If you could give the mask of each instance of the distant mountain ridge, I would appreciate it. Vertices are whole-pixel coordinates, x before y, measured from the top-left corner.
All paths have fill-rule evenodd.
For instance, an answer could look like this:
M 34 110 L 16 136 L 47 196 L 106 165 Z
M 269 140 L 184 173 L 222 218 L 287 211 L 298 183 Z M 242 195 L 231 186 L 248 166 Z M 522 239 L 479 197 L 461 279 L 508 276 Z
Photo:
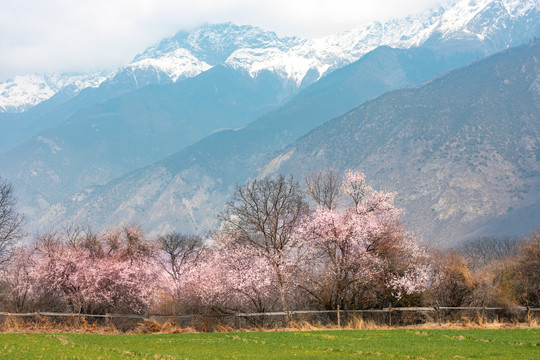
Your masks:
M 0 166 L 3 178 L 9 179 L 18 190 L 19 198 L 33 212 L 61 200 L 64 196 L 89 186 L 103 184 L 125 173 L 154 162 L 191 144 L 219 129 L 237 128 L 262 115 L 279 105 L 279 81 L 271 77 L 254 79 L 233 69 L 219 65 L 196 77 L 172 84 L 146 87 L 89 107 L 73 115 L 61 125 L 41 131 L 26 142 L 0 155 Z

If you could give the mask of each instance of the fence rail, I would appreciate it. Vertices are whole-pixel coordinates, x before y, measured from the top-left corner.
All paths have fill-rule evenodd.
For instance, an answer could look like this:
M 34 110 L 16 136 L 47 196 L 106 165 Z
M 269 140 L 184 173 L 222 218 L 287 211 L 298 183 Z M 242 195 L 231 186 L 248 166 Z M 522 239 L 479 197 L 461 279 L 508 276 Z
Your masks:
M 339 309 L 333 310 L 302 310 L 275 312 L 253 313 L 234 313 L 230 316 L 243 317 L 274 316 L 307 315 L 326 314 L 336 314 L 341 313 L 345 314 L 364 313 L 380 313 L 403 312 L 411 311 L 414 312 L 435 312 L 456 310 L 465 311 L 496 311 L 509 310 L 519 312 L 540 312 L 540 308 L 533 308 L 522 306 L 509 308 L 495 307 L 390 307 L 379 309 L 349 310 L 343 310 Z M 187 315 L 146 314 L 95 314 L 73 313 L 39 312 L 21 313 L 0 312 L 0 316 L 8 316 L 31 317 L 39 316 L 58 317 L 78 317 L 101 318 L 128 318 L 137 319 L 160 318 L 169 318 L 186 319 L 201 316 L 197 314 Z
M 78 317 L 101 318 L 126 318 L 137 319 L 160 318 L 173 318 L 184 319 L 191 318 L 199 315 L 174 315 L 152 314 L 95 314 L 73 313 L 66 313 L 44 312 L 17 313 L 0 312 L 0 316 L 8 316 L 31 317 L 39 316 L 58 317 Z
M 337 314 L 338 312 L 343 313 L 378 313 L 401 312 L 409 311 L 420 312 L 432 311 L 436 312 L 453 310 L 472 311 L 481 311 L 508 310 L 507 308 L 497 307 L 394 307 L 386 307 L 388 308 L 376 309 L 352 310 L 324 310 L 320 311 L 316 310 L 304 310 L 284 312 L 247 313 L 236 313 L 235 315 L 239 317 L 273 316 L 283 316 L 299 314 Z M 509 310 L 522 311 L 540 312 L 540 308 L 531 308 L 520 306 L 509 308 Z

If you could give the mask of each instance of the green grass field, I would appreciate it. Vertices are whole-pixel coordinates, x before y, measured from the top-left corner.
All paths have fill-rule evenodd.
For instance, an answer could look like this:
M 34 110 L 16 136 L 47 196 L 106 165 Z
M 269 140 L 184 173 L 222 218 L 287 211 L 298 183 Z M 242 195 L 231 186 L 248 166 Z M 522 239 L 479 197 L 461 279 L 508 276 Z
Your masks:
M 468 330 L 431 330 L 397 329 L 395 330 L 359 330 L 296 332 L 256 332 L 177 334 L 131 335 L 65 334 L 0 334 L 0 358 L 5 359 L 346 359 L 350 358 L 361 359 L 383 358 L 404 359 L 540 359 L 540 329 Z

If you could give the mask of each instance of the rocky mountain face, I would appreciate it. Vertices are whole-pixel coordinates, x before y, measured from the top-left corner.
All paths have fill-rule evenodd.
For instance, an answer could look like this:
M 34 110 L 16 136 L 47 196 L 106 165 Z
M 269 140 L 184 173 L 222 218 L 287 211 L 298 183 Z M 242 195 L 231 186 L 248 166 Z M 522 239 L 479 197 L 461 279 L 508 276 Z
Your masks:
M 375 187 L 398 192 L 399 205 L 405 210 L 404 217 L 410 229 L 421 235 L 425 241 L 446 244 L 477 236 L 526 234 L 540 224 L 540 77 L 540 40 L 530 44 L 503 52 L 436 78 L 425 84 L 388 93 L 368 102 L 346 114 L 326 123 L 279 152 L 260 170 L 258 174 L 292 173 L 301 179 L 315 170 L 333 167 L 335 170 L 358 169 L 366 173 Z

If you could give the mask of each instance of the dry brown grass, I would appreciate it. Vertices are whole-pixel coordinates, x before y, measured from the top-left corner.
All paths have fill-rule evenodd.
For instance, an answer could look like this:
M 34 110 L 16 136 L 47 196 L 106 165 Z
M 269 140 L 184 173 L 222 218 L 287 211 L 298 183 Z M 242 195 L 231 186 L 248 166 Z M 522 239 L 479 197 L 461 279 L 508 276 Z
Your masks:
M 136 327 L 132 332 L 138 334 L 163 333 L 195 333 L 197 332 L 194 328 L 190 327 L 180 327 L 175 321 L 168 319 L 163 322 L 161 322 L 154 318 L 149 318 L 151 319 L 146 319 Z
M 5 321 L 0 323 L 0 332 L 5 333 L 35 332 L 38 333 L 91 333 L 114 334 L 121 333 L 112 323 L 108 322 L 101 324 L 87 322 L 86 318 L 82 317 L 70 317 L 62 321 L 51 321 L 51 319 L 46 317 L 40 316 L 25 319 L 20 317 L 8 316 Z
M 349 321 L 346 326 L 346 329 L 357 330 L 374 330 L 385 329 L 389 328 L 388 326 L 376 324 L 373 320 L 365 321 L 364 320 L 361 316 L 354 315 Z
M 318 323 L 311 323 L 303 321 L 292 322 L 289 327 L 285 328 L 269 329 L 265 329 L 262 331 L 315 331 L 338 330 L 377 330 L 402 329 L 499 329 L 522 328 L 532 328 L 536 329 L 540 328 L 540 323 L 537 317 L 533 317 L 528 323 L 510 322 L 501 322 L 497 319 L 487 320 L 480 315 L 473 318 L 464 317 L 459 321 L 437 323 L 432 322 L 415 325 L 395 326 L 390 326 L 383 324 L 379 324 L 371 320 L 366 321 L 361 316 L 355 315 L 343 326 L 339 327 L 335 324 L 325 325 Z
M 540 323 L 538 317 L 533 317 L 526 323 L 515 323 L 501 322 L 497 319 L 486 320 L 482 317 L 470 318 L 464 317 L 459 321 L 435 323 L 426 323 L 417 325 L 399 326 L 391 326 L 378 324 L 372 320 L 366 321 L 360 316 L 352 316 L 346 324 L 340 327 L 334 324 L 311 323 L 306 321 L 293 321 L 287 327 L 264 328 L 252 328 L 246 327 L 239 329 L 227 324 L 213 323 L 210 327 L 210 321 L 204 321 L 194 327 L 190 326 L 183 327 L 173 320 L 169 319 L 161 321 L 155 318 L 145 319 L 137 324 L 133 329 L 126 331 L 121 331 L 109 321 L 100 324 L 96 323 L 88 323 L 84 317 L 70 317 L 62 321 L 52 321 L 48 317 L 25 318 L 9 316 L 0 325 L 0 333 L 86 333 L 109 334 L 132 333 L 136 334 L 165 333 L 184 333 L 213 332 L 228 333 L 232 332 L 285 331 L 317 331 L 340 330 L 384 330 L 400 328 L 417 329 L 481 329 L 540 328 Z

